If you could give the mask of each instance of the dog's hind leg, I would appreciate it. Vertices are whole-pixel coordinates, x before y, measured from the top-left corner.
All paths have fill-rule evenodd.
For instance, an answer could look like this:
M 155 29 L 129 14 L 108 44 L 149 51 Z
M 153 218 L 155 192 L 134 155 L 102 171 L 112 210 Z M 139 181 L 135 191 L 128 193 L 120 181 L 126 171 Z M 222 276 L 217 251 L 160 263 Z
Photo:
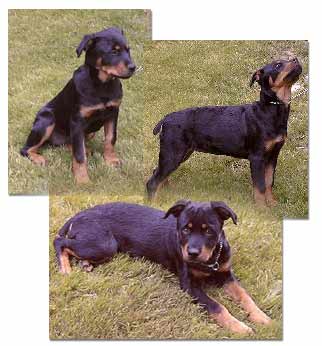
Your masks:
M 193 152 L 187 144 L 182 141 L 171 141 L 171 146 L 162 144 L 164 139 L 160 138 L 160 147 L 159 160 L 158 167 L 154 170 L 153 174 L 148 181 L 146 185 L 148 197 L 151 201 L 161 184 L 166 181 L 170 174 L 178 168 L 180 164 L 188 159 Z
M 83 261 L 88 266 L 92 263 L 102 263 L 109 260 L 111 258 L 116 254 L 118 246 L 117 242 L 111 233 L 108 238 L 104 241 L 96 240 L 86 240 L 70 239 L 59 236 L 56 237 L 54 241 L 54 246 L 56 251 L 56 255 L 60 270 L 61 273 L 65 274 L 69 274 L 71 271 L 69 256 L 72 256 Z
M 51 111 L 47 109 L 42 109 L 37 115 L 32 128 L 31 132 L 28 137 L 25 146 L 20 150 L 21 155 L 27 157 L 36 164 L 41 165 L 45 165 L 46 161 L 44 157 L 38 153 L 38 149 L 47 141 L 48 141 L 54 129 L 55 125 L 55 121 L 54 116 Z

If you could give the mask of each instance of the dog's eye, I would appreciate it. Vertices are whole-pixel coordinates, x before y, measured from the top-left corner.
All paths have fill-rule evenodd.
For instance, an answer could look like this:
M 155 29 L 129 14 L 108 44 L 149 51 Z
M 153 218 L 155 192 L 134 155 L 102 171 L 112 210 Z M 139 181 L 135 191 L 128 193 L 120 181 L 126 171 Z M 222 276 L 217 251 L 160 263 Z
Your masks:
M 118 46 L 117 48 L 113 48 L 111 52 L 113 55 L 118 55 L 120 53 L 120 49 Z
M 205 234 L 208 235 L 212 235 L 212 230 L 208 228 L 205 230 Z
M 275 66 L 275 69 L 279 69 L 282 65 L 281 63 L 277 63 Z
M 185 234 L 189 234 L 191 231 L 192 230 L 186 227 L 183 229 L 182 228 L 182 232 Z

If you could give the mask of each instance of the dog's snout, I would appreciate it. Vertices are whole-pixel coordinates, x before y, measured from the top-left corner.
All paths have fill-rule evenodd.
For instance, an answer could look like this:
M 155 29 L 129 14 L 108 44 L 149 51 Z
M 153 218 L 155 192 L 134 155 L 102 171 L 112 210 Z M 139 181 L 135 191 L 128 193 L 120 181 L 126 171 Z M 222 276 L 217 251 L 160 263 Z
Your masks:
M 132 63 L 128 65 L 128 70 L 133 73 L 136 69 L 136 65 Z
M 196 247 L 193 247 L 189 246 L 187 250 L 188 254 L 191 258 L 195 258 L 198 257 L 201 251 L 201 250 Z

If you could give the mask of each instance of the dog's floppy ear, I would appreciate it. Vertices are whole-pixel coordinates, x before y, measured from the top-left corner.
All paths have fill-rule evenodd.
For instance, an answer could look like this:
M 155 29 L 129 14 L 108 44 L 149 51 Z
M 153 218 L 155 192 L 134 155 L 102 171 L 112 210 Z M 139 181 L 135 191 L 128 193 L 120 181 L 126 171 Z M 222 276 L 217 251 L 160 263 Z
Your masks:
M 77 56 L 79 58 L 82 53 L 84 49 L 86 51 L 91 43 L 95 36 L 94 34 L 93 34 L 84 35 L 84 36 L 82 40 L 76 50 Z
M 220 217 L 223 221 L 224 221 L 230 218 L 231 218 L 236 226 L 237 223 L 237 216 L 232 209 L 227 206 L 224 202 L 217 202 L 213 201 L 211 202 L 210 203 L 212 208 Z
M 255 72 L 254 73 L 252 76 L 250 83 L 250 88 L 254 83 L 255 81 L 259 82 L 262 78 L 264 71 L 263 69 L 260 69 Z
M 177 218 L 185 208 L 190 202 L 189 200 L 179 200 L 167 211 L 164 217 L 165 218 L 166 218 L 171 214 Z

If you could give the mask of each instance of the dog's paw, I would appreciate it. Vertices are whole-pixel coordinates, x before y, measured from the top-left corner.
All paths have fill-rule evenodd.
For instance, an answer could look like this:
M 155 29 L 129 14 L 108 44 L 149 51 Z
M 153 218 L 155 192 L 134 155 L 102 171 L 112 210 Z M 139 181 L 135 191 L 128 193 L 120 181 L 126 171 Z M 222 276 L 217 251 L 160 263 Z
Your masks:
M 253 330 L 244 323 L 240 321 L 230 314 L 228 310 L 224 307 L 222 305 L 221 310 L 219 313 L 212 314 L 211 317 L 222 327 L 234 333 L 241 334 L 254 334 Z
M 106 164 L 113 167 L 121 167 L 122 165 L 122 161 L 115 155 L 105 155 L 104 158 Z
M 259 324 L 267 325 L 271 324 L 272 321 L 270 317 L 267 316 L 264 312 L 259 309 L 256 311 L 252 312 L 249 316 L 249 320 L 252 322 Z
M 278 205 L 278 201 L 275 199 L 273 195 L 272 196 L 266 197 L 266 203 L 268 207 L 274 207 Z
M 82 269 L 87 272 L 89 272 L 93 271 L 94 266 L 88 261 L 86 260 L 82 260 L 80 264 Z
M 45 166 L 47 165 L 47 161 L 46 160 L 43 156 L 36 153 L 29 153 L 29 157 L 32 162 L 37 165 L 41 166 Z
M 76 183 L 77 184 L 85 184 L 90 182 L 90 180 L 87 171 L 87 167 L 85 163 L 77 163 L 76 160 L 73 160 L 73 165 L 72 169 Z

